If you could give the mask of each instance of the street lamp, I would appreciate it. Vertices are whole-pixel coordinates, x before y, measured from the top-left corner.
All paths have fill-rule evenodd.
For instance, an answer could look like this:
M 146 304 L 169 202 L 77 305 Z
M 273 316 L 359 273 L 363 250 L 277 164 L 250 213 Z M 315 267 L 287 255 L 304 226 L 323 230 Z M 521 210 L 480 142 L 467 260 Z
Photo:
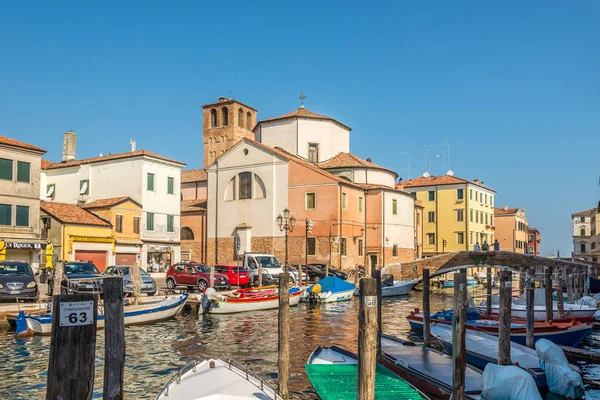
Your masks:
M 293 232 L 295 225 L 296 220 L 294 216 L 290 217 L 290 210 L 286 207 L 283 212 L 283 216 L 280 214 L 278 215 L 277 220 L 278 225 L 281 231 L 285 231 L 285 272 L 288 272 L 289 263 L 288 254 L 288 232 Z

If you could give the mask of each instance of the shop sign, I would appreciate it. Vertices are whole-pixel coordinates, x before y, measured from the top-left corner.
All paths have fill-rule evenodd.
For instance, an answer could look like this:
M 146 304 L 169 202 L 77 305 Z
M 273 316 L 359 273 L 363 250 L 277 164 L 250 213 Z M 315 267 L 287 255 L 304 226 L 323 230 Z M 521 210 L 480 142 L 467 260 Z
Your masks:
M 106 243 L 113 243 L 114 239 L 113 238 L 99 237 L 86 237 L 74 236 L 70 238 L 73 241 L 87 242 Z
M 46 248 L 46 244 L 38 243 L 29 243 L 9 242 L 5 242 L 6 247 L 7 249 L 24 250 L 41 250 Z

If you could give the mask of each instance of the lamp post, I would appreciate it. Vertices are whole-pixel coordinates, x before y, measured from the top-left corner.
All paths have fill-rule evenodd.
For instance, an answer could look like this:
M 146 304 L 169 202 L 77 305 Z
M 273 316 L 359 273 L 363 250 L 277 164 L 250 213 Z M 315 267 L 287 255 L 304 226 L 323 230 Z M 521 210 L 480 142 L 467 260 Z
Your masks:
M 283 216 L 280 214 L 278 215 L 277 220 L 278 225 L 281 231 L 285 231 L 285 272 L 288 272 L 289 263 L 288 250 L 288 232 L 292 232 L 294 228 L 296 220 L 292 215 L 290 218 L 290 210 L 286 207 L 283 212 Z

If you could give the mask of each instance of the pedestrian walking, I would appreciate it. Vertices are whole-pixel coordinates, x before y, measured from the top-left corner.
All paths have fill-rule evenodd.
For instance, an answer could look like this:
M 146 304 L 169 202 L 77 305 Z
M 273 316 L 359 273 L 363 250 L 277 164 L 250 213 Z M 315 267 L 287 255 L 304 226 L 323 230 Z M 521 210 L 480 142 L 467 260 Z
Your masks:
M 484 241 L 483 245 L 482 246 L 482 251 L 489 251 L 489 244 L 488 246 L 487 241 Z
M 477 252 L 481 251 L 481 250 L 480 246 L 478 242 L 476 242 L 476 244 L 474 246 L 474 251 Z
M 494 251 L 500 251 L 500 245 L 497 239 L 496 238 L 494 244 L 493 242 Z

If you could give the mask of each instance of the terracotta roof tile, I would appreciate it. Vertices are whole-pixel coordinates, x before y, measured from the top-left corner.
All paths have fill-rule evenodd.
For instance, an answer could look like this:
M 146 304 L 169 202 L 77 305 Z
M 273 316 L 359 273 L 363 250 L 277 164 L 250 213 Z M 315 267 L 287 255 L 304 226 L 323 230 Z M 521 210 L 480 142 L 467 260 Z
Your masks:
M 149 151 L 143 150 L 137 150 L 135 151 L 109 155 L 77 160 L 62 162 L 58 163 L 54 163 L 45 169 L 55 169 L 94 163 L 98 162 L 145 156 L 161 160 L 170 162 L 184 166 L 185 163 L 165 157 L 159 155 Z
M 193 200 L 185 200 L 181 201 L 181 212 L 195 212 L 203 210 L 206 210 L 207 204 L 207 200 L 205 199 L 197 199 Z
M 572 214 L 572 216 L 580 216 L 591 215 L 598 211 L 598 208 L 596 207 L 589 209 Z
M 515 214 L 515 213 L 520 210 L 517 208 L 506 208 L 508 209 L 500 208 L 494 208 L 494 214 L 497 215 L 508 215 Z
M 207 174 L 205 170 L 203 169 L 196 169 L 192 170 L 182 170 L 181 173 L 181 183 L 199 182 L 203 181 L 207 181 Z
M 396 173 L 386 168 L 360 158 L 350 153 L 342 152 L 328 160 L 318 163 L 318 166 L 325 169 L 346 168 L 350 167 L 367 168 L 379 169 L 391 172 L 397 176 Z
M 262 120 L 257 123 L 257 125 L 261 123 L 285 119 L 290 118 L 295 118 L 300 117 L 304 118 L 319 119 L 329 120 L 337 123 L 341 125 L 350 130 L 352 129 L 344 124 L 338 121 L 331 117 L 315 113 L 310 111 L 303 107 L 298 108 L 298 109 L 286 114 L 279 116 Z
M 76 205 L 41 201 L 40 206 L 41 210 L 50 215 L 63 224 L 88 225 L 111 227 L 112 225 L 108 222 L 92 213 Z
M 3 136 L 0 135 L 0 144 L 15 147 L 46 153 L 46 150 L 42 149 L 42 148 L 13 139 Z
M 91 202 L 84 205 L 83 208 L 87 209 L 98 208 L 109 208 L 119 204 L 128 200 L 133 202 L 141 207 L 139 203 L 127 196 L 110 198 L 103 199 L 99 199 Z
M 401 184 L 404 188 L 417 187 L 422 187 L 439 185 L 465 184 L 469 184 L 481 187 L 491 191 L 495 193 L 495 191 L 487 186 L 483 186 L 459 177 L 448 175 L 443 175 L 439 176 L 420 177 L 409 180 L 403 181 L 402 180 Z
M 46 169 L 54 164 L 53 162 L 46 160 L 41 160 L 41 167 L 42 169 Z

